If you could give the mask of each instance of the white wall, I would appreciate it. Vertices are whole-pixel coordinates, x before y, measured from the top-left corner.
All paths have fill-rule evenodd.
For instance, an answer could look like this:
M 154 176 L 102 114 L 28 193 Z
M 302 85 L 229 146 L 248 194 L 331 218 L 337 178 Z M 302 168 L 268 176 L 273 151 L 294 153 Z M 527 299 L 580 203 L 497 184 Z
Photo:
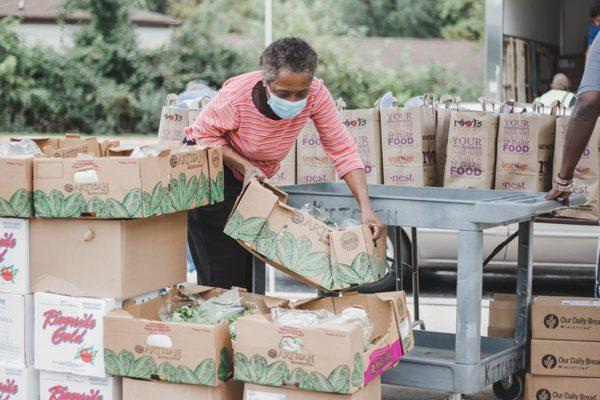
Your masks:
M 561 15 L 560 10 L 561 0 L 505 0 L 504 25 L 504 31 L 506 35 L 515 36 L 529 39 L 556 46 L 560 46 L 560 27 Z M 568 0 L 568 3 L 574 2 L 579 0 Z
M 591 22 L 589 15 L 589 10 L 595 0 L 562 0 L 564 5 L 564 19 L 563 44 L 562 55 L 569 55 L 582 54 L 587 36 L 588 29 Z
M 36 44 L 57 48 L 64 47 L 72 47 L 74 34 L 79 28 L 75 25 L 68 24 L 61 27 L 55 24 L 27 23 L 18 24 L 17 32 L 26 43 L 31 45 Z M 136 27 L 135 31 L 138 42 L 142 48 L 153 49 L 169 43 L 172 36 L 172 29 L 168 28 L 146 27 Z

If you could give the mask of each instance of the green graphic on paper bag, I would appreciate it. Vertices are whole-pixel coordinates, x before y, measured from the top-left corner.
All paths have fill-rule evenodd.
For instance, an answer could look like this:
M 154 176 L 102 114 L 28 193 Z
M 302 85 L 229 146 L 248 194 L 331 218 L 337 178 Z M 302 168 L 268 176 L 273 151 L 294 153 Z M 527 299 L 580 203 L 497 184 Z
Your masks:
M 157 366 L 154 360 L 151 356 L 143 356 L 137 359 L 130 352 L 123 350 L 117 355 L 110 349 L 104 349 L 105 368 L 107 375 L 122 376 L 144 379 L 157 379 L 172 383 L 191 384 L 207 386 L 213 386 L 216 384 L 215 363 L 214 359 L 206 359 L 199 363 L 194 370 L 184 365 L 173 365 L 168 362 L 164 362 Z M 223 350 L 227 353 L 227 349 L 221 349 L 221 358 L 223 363 Z M 220 366 L 219 370 L 226 368 Z M 220 372 L 218 376 L 222 376 Z
M 33 203 L 32 201 L 33 193 L 25 189 L 19 189 L 13 194 L 9 200 L 0 197 L 0 217 L 20 217 L 24 218 L 33 216 Z
M 261 217 L 250 217 L 246 219 L 236 210 L 231 216 L 225 228 L 224 232 L 233 238 L 246 242 L 255 244 L 256 251 L 268 259 L 278 263 L 287 269 L 307 278 L 320 278 L 320 286 L 331 291 L 334 287 L 341 288 L 347 288 L 373 281 L 372 261 L 368 254 L 364 252 L 358 254 L 350 265 L 340 263 L 332 265 L 328 252 L 311 252 L 312 243 L 308 237 L 304 236 L 296 238 L 284 228 L 281 232 L 277 233 L 269 229 L 268 221 Z
M 337 367 L 327 376 L 315 371 L 309 373 L 305 370 L 301 368 L 296 368 L 290 372 L 286 363 L 282 361 L 278 361 L 268 364 L 265 358 L 257 354 L 248 359 L 243 353 L 236 353 L 234 357 L 234 379 L 247 382 L 255 383 L 261 385 L 279 387 L 286 385 L 289 386 L 296 386 L 301 389 L 322 392 L 345 394 L 350 393 L 350 383 L 351 375 L 349 366 L 345 365 L 341 365 Z

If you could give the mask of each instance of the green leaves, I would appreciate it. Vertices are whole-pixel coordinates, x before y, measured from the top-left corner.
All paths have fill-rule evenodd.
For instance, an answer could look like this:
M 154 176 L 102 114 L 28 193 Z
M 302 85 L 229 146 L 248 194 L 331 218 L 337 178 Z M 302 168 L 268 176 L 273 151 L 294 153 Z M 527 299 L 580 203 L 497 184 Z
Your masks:
M 86 204 L 81 193 L 74 193 L 70 195 L 65 199 L 63 193 L 55 189 L 53 189 L 48 196 L 42 191 L 36 190 L 34 194 L 34 202 L 35 214 L 40 217 L 61 218 L 68 218 L 79 217 L 81 214 L 86 212 Z
M 143 198 L 143 213 L 145 217 L 160 215 L 161 213 L 161 206 L 162 202 L 163 190 L 162 183 L 158 182 L 154 187 L 152 193 L 143 192 L 142 196 Z
M 232 359 L 230 354 L 227 348 L 223 347 L 220 352 L 220 361 L 217 375 L 220 381 L 224 381 L 228 378 L 232 369 Z
M 20 189 L 14 192 L 9 201 L 6 200 L 0 197 L 0 216 L 9 217 L 13 216 L 16 217 L 28 217 L 33 216 L 33 205 L 32 201 L 33 193 L 24 189 Z
M 343 288 L 359 285 L 362 281 L 361 277 L 351 268 L 353 267 L 343 264 L 336 264 L 332 266 L 332 270 L 335 283 L 339 286 Z
M 253 382 L 253 376 L 254 376 L 250 362 L 244 354 L 237 352 L 234 355 L 234 379 L 240 381 Z
M 128 192 L 123 201 L 122 205 L 126 212 L 130 218 L 138 218 L 142 216 L 142 193 L 141 189 L 137 188 Z
M 189 367 L 179 365 L 176 369 L 174 374 L 175 378 L 175 382 L 179 383 L 188 384 L 199 384 L 200 382 L 198 378 L 194 372 Z
M 204 173 L 202 173 L 198 182 L 197 200 L 197 204 L 200 205 L 206 204 L 210 204 L 211 200 L 210 191 L 210 184 L 208 179 Z
M 229 219 L 224 229 L 224 233 L 233 238 L 248 242 L 254 242 L 258 236 L 263 227 L 266 222 L 266 219 L 262 217 L 251 217 L 245 220 L 242 215 L 236 210 Z
M 230 217 L 227 223 L 224 228 L 224 233 L 236 240 L 239 236 L 239 233 L 243 225 L 244 220 L 242 215 L 236 210 Z
M 222 202 L 224 199 L 224 172 L 220 171 L 217 176 L 215 180 L 210 180 L 210 192 L 211 204 Z
M 268 221 L 265 221 L 255 240 L 256 248 L 257 251 L 268 259 L 272 260 L 276 257 L 277 243 L 277 236 L 275 232 L 270 230 Z
M 350 368 L 346 365 L 341 365 L 332 371 L 328 379 L 335 393 L 345 394 L 349 392 L 350 376 Z
M 106 374 L 114 376 L 124 376 L 125 374 L 121 362 L 117 356 L 112 350 L 108 349 L 104 349 L 104 356 L 105 370 Z
M 335 393 L 334 389 L 328 378 L 320 373 L 315 371 L 310 373 L 309 378 L 309 384 L 310 390 L 324 392 Z
M 135 359 L 133 355 L 129 352 L 124 350 L 122 350 L 119 355 L 119 360 L 121 364 L 123 372 L 123 375 L 128 376 L 134 374 Z
M 303 390 L 310 390 L 309 377 L 308 373 L 301 368 L 295 368 L 289 375 L 286 381 L 287 385 L 294 385 Z
M 147 379 L 151 378 L 151 376 L 155 374 L 157 368 L 153 359 L 151 356 L 143 356 L 135 361 L 132 372 L 131 372 L 130 376 L 138 378 Z
M 364 367 L 362 358 L 360 353 L 356 353 L 354 357 L 354 369 L 352 373 L 351 380 L 352 386 L 357 387 L 361 387 L 363 383 L 364 375 Z
M 215 363 L 213 359 L 206 359 L 199 364 L 196 368 L 195 372 L 194 372 L 197 378 L 200 385 L 210 386 L 214 385 L 216 381 L 215 376 Z
M 171 382 L 176 382 L 176 378 L 175 374 L 176 368 L 168 362 L 163 362 L 157 369 L 156 374 L 160 380 Z

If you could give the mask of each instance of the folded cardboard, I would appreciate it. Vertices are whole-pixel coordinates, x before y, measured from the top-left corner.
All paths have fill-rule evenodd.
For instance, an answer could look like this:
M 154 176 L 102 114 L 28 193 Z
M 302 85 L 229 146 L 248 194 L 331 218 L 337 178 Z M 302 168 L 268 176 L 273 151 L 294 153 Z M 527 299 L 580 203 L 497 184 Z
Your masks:
M 243 400 L 311 400 L 316 399 L 315 393 L 291 388 L 278 388 L 246 383 L 244 386 L 244 395 Z M 319 400 L 374 400 L 381 399 L 381 386 L 380 379 L 378 378 L 366 386 L 356 392 L 346 395 L 321 393 L 317 396 Z
M 169 398 L 180 400 L 241 400 L 243 395 L 243 383 L 230 379 L 222 385 L 217 387 L 211 387 L 192 385 L 185 385 L 125 378 L 123 381 L 123 400 L 162 400 Z
M 31 367 L 27 368 L 22 368 L 0 367 L 0 398 L 10 400 L 39 400 L 39 372 L 35 370 Z
M 44 371 L 40 371 L 40 385 L 39 383 L 40 400 L 64 400 L 68 399 L 91 400 L 121 400 L 122 396 L 121 378 L 108 378 L 88 377 Z M 139 398 L 140 400 L 145 398 Z
M 591 377 L 600 378 L 600 343 L 596 342 L 570 341 L 547 340 L 533 339 L 531 342 L 531 372 L 533 375 L 550 376 L 560 376 Z
M 0 296 L 0 365 L 21 368 L 32 366 L 34 359 L 33 333 L 34 325 L 34 316 L 33 295 L 2 294 Z
M 319 134 L 312 120 L 309 120 L 297 138 L 297 182 L 300 184 L 315 183 L 334 182 L 336 175 L 333 163 L 324 151 Z
M 588 378 L 568 378 L 536 376 L 529 374 L 526 376 L 525 389 L 525 400 L 600 400 L 600 379 Z
M 368 184 L 383 184 L 382 171 L 381 129 L 379 109 L 356 109 L 354 110 L 342 110 L 340 113 L 343 123 L 351 137 L 355 140 L 360 155 L 365 165 L 365 172 Z
M 32 169 L 34 155 L 24 155 L 22 156 L 4 157 L 0 157 L 0 216 L 9 217 L 33 217 L 33 200 L 32 177 L 33 173 Z
M 292 185 L 296 183 L 296 144 L 294 144 L 292 148 L 287 155 L 281 162 L 280 168 L 273 177 L 269 178 L 269 182 L 274 186 Z
M 36 216 L 58 218 L 72 218 L 89 217 L 101 219 L 115 219 L 138 218 L 167 214 L 208 204 L 211 197 L 211 187 L 220 188 L 216 175 L 214 182 L 209 181 L 210 174 L 208 156 L 211 164 L 223 165 L 218 150 L 215 156 L 204 149 L 191 147 L 185 151 L 163 150 L 158 156 L 130 157 L 134 149 L 114 148 L 108 149 L 108 157 L 94 157 L 87 155 L 79 155 L 74 158 L 38 158 L 34 160 L 33 174 L 34 206 Z
M 495 294 L 494 298 L 490 301 L 489 315 L 488 336 L 511 338 L 515 338 L 516 320 L 516 295 L 508 294 Z
M 129 220 L 53 219 L 36 219 L 31 221 L 30 236 L 32 245 L 31 260 L 31 285 L 33 291 L 44 291 L 75 296 L 106 297 L 125 299 L 148 293 L 186 281 L 185 260 L 187 233 L 187 217 L 185 213 L 177 213 L 168 215 L 143 219 Z
M 600 342 L 600 300 L 591 298 L 578 298 L 550 297 L 542 296 L 534 298 L 532 306 L 532 338 L 537 339 L 566 340 L 575 340 Z
M 430 186 L 434 184 L 436 179 L 436 146 L 435 111 L 429 106 L 422 107 L 400 108 L 385 108 L 381 110 L 381 128 L 383 163 L 383 183 L 392 185 L 415 186 Z
M 25 295 L 31 293 L 30 280 L 30 257 L 29 220 L 18 218 L 0 218 L 0 292 L 8 293 L 21 294 Z
M 325 310 L 337 314 L 350 307 L 359 307 L 364 309 L 374 329 L 370 338 L 372 345 L 366 350 L 363 327 L 355 324 L 331 324 L 313 328 L 277 325 L 270 315 L 253 315 L 237 319 L 234 364 L 234 379 L 246 382 L 275 387 L 295 387 L 305 390 L 345 394 L 352 394 L 373 381 L 385 371 L 394 367 L 403 356 L 412 349 L 414 341 L 404 292 L 369 295 L 349 294 L 338 297 L 331 297 L 304 301 L 294 305 L 299 310 Z M 294 348 L 302 350 L 290 351 L 289 342 L 294 342 Z
M 229 321 L 223 321 L 217 325 L 209 325 L 163 322 L 160 317 L 160 310 L 169 303 L 173 308 L 178 306 L 182 297 L 199 295 L 206 300 L 221 294 L 225 290 L 198 286 L 190 285 L 171 290 L 166 294 L 142 304 L 126 302 L 122 310 L 115 310 L 105 317 L 105 330 L 104 334 L 106 370 L 109 375 L 209 386 L 217 386 L 223 384 L 231 375 L 233 349 L 232 351 Z M 287 305 L 287 301 L 262 296 L 244 292 L 243 300 L 256 306 L 259 313 L 270 312 L 270 307 Z
M 35 369 L 64 373 L 69 373 L 86 376 L 105 377 L 103 335 L 104 328 L 103 317 L 114 308 L 119 307 L 120 303 L 112 299 L 97 299 L 74 297 L 45 293 L 34 293 L 34 310 L 35 314 L 34 333 Z
M 387 269 L 386 252 L 386 233 L 375 243 L 369 228 L 363 225 L 340 229 L 334 229 L 305 212 L 286 205 L 287 194 L 269 185 L 251 181 L 243 190 L 235 204 L 224 231 L 251 252 L 266 260 L 270 264 L 306 283 L 326 291 L 344 290 L 359 285 L 376 281 L 385 275 Z

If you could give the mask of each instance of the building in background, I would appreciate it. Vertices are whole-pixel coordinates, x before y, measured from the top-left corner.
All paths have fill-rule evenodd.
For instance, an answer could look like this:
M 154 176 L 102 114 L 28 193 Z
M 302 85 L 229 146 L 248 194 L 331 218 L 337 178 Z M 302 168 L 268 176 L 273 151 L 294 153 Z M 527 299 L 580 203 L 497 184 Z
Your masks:
M 77 11 L 64 18 L 64 22 L 60 20 L 61 9 L 64 4 L 64 0 L 5 0 L 0 2 L 0 19 L 10 16 L 16 16 L 22 19 L 17 31 L 21 37 L 27 44 L 39 44 L 59 48 L 72 46 L 74 35 L 81 25 L 89 23 L 91 17 L 85 12 Z M 171 39 L 173 28 L 181 24 L 179 20 L 166 15 L 132 8 L 130 19 L 135 26 L 135 33 L 141 47 L 150 49 L 159 47 L 168 43 Z

